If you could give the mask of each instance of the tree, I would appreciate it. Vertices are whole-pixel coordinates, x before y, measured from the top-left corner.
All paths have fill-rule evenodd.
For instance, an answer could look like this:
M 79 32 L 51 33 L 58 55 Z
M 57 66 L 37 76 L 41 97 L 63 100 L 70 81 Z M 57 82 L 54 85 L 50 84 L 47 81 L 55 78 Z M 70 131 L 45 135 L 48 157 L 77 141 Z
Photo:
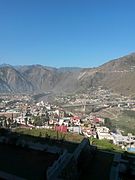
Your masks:
M 26 116 L 24 120 L 25 120 L 25 124 L 26 126 L 28 122 L 28 118 Z
M 2 128 L 3 127 L 5 126 L 5 122 L 6 118 L 3 114 L 1 117 L 0 115 L 0 120 L 2 124 Z
M 49 120 L 50 120 L 48 111 L 46 111 L 45 114 L 45 120 L 48 124 L 49 126 Z
M 38 126 L 42 125 L 42 121 L 40 117 L 41 116 L 32 116 L 32 118 L 34 121 L 34 125 L 40 125 Z
M 105 126 L 110 127 L 112 126 L 111 120 L 109 118 L 105 118 L 104 120 Z

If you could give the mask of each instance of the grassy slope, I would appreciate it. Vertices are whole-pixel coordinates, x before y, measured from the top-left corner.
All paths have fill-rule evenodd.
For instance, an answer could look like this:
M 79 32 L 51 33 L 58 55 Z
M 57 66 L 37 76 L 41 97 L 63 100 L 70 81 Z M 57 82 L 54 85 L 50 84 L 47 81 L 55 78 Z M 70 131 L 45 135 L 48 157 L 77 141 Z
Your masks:
M 131 110 L 125 111 L 119 111 L 121 110 L 115 107 L 112 108 L 104 109 L 99 112 L 95 113 L 97 114 L 92 114 L 94 115 L 101 116 L 99 117 L 107 118 L 111 119 L 111 120 L 113 127 L 118 128 L 124 131 L 124 134 L 130 133 L 135 134 L 135 111 L 129 111 Z
M 46 137 L 46 132 L 50 137 L 51 138 L 57 139 L 57 132 L 53 130 L 39 129 L 31 129 L 33 130 L 25 129 L 17 129 L 16 131 L 19 133 L 27 134 L 35 136 L 39 136 L 40 132 L 42 133 L 42 137 Z M 94 139 L 95 138 L 89 140 L 92 141 L 92 144 L 97 146 L 102 149 L 110 151 L 121 151 L 121 149 L 117 146 L 111 143 L 107 140 L 102 140 Z M 72 142 L 79 142 L 77 143 L 81 142 L 84 137 L 84 136 L 76 134 L 69 133 L 63 134 L 64 133 L 59 133 L 58 137 L 59 141 L 65 134 L 65 136 L 64 140 Z M 63 144 L 66 146 L 66 143 Z
M 71 133 L 64 133 L 58 132 L 58 135 L 56 131 L 49 129 L 51 130 L 47 129 L 30 129 L 32 130 L 28 129 L 16 129 L 15 131 L 22 134 L 26 134 L 34 136 L 39 136 L 41 132 L 41 135 L 42 137 L 46 137 L 46 135 L 50 136 L 50 138 L 59 139 L 59 140 L 64 138 L 64 140 L 74 142 L 81 142 L 81 141 L 84 137 L 80 135 Z
M 124 130 L 124 134 L 130 133 L 135 134 L 135 112 L 133 111 L 123 111 L 123 113 L 120 113 L 122 114 L 118 116 L 117 119 L 113 120 L 112 122 L 114 125 L 122 130 Z
M 101 140 L 97 139 L 92 139 L 92 144 L 97 146 L 98 148 L 109 151 L 122 152 L 122 149 L 119 147 L 111 143 L 107 140 L 105 139 Z

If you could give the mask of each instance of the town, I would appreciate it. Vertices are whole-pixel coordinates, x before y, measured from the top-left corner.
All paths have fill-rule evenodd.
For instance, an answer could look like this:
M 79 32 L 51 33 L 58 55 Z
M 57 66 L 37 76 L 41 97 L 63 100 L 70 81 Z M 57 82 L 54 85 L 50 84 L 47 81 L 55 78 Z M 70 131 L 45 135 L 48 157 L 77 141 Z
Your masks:
M 83 93 L 72 95 L 56 96 L 53 102 L 45 102 L 42 100 L 37 101 L 33 99 L 31 95 L 21 94 L 23 95 L 16 94 L 10 95 L 6 94 L 2 94 L 0 98 L 0 127 L 14 129 L 18 128 L 43 129 L 51 129 L 55 131 L 62 132 L 67 132 L 79 134 L 83 135 L 84 137 L 101 139 L 105 139 L 109 140 L 113 144 L 117 145 L 126 151 L 133 152 L 135 151 L 135 135 L 133 131 L 123 135 L 123 131 L 120 127 L 116 126 L 112 126 L 111 118 L 113 119 L 122 110 L 126 111 L 130 110 L 134 111 L 135 107 L 135 100 L 128 97 L 118 95 L 113 93 L 108 90 L 105 90 L 100 87 L 98 89 L 91 92 Z

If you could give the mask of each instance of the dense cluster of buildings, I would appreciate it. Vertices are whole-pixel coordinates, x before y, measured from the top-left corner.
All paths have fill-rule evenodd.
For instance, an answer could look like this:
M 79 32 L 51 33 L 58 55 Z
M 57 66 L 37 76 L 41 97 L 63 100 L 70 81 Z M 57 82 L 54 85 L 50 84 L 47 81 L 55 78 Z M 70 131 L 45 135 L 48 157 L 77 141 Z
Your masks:
M 22 95 L 22 99 L 13 98 L 12 100 L 8 101 L 8 99 L 4 100 L 1 101 L 0 106 L 0 126 L 2 127 L 15 128 L 19 127 L 34 128 L 48 128 L 53 129 L 57 131 L 64 132 L 69 132 L 81 134 L 85 136 L 86 137 L 92 137 L 100 139 L 107 139 L 113 143 L 120 146 L 125 150 L 132 151 L 134 151 L 135 147 L 135 137 L 131 134 L 127 136 L 123 136 L 120 131 L 111 132 L 109 128 L 105 126 L 105 123 L 104 118 L 98 117 L 91 115 L 86 115 L 79 113 L 81 112 L 76 113 L 70 112 L 61 107 L 48 103 L 46 103 L 42 101 L 36 103 L 34 102 L 30 102 L 29 97 L 28 99 L 25 95 L 24 98 Z

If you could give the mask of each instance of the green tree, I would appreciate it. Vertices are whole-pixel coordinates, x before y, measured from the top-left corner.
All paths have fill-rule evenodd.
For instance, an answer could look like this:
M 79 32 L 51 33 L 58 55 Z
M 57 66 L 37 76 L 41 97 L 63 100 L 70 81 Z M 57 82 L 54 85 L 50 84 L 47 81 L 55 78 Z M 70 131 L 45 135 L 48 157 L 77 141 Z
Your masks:
M 34 121 L 34 125 L 38 126 L 42 125 L 42 121 L 40 117 L 41 116 L 32 116 L 32 118 Z

